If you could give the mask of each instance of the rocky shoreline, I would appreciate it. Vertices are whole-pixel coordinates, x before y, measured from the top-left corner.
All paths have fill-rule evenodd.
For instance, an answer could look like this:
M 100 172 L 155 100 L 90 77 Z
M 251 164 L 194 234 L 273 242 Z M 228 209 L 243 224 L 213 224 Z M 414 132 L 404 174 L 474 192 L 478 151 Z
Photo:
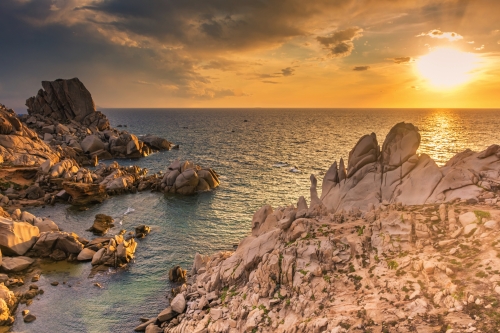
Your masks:
M 240 332 L 447 332 L 497 332 L 500 328 L 500 200 L 498 192 L 500 181 L 500 149 L 496 144 L 479 153 L 468 150 L 458 154 L 440 169 L 429 156 L 416 154 L 420 141 L 418 129 L 410 124 L 400 123 L 393 128 L 380 149 L 375 134 L 364 136 L 351 151 L 347 169 L 342 161 L 333 164 L 324 177 L 321 197 L 317 192 L 317 179 L 311 175 L 311 205 L 302 196 L 295 205 L 279 207 L 264 206 L 253 215 L 251 235 L 243 239 L 235 251 L 205 255 L 197 254 L 187 280 L 172 290 L 170 305 L 160 313 L 136 327 L 136 331 L 173 333 Z
M 37 95 L 27 99 L 28 115 L 18 116 L 11 110 L 0 104 L 0 223 L 0 326 L 13 325 L 15 312 L 19 303 L 28 305 L 44 292 L 34 283 L 25 291 L 25 281 L 35 272 L 38 277 L 43 273 L 39 268 L 40 262 L 81 262 L 90 261 L 92 266 L 91 276 L 97 273 L 124 267 L 133 259 L 137 246 L 136 238 L 143 238 L 151 231 L 147 225 L 137 225 L 134 231 L 119 230 L 111 236 L 107 234 L 114 225 L 111 217 L 98 214 L 90 230 L 99 237 L 88 240 L 72 232 L 61 231 L 64 222 L 34 216 L 23 209 L 27 207 L 61 203 L 67 203 L 84 210 L 90 205 L 104 202 L 109 196 L 149 190 L 159 192 L 186 195 L 209 191 L 219 186 L 219 178 L 215 171 L 209 168 L 204 168 L 189 161 L 174 160 L 164 172 L 148 175 L 148 170 L 136 166 L 122 167 L 115 161 L 107 165 L 98 161 L 113 159 L 139 159 L 156 151 L 175 149 L 179 147 L 164 139 L 149 134 L 140 138 L 130 133 L 112 128 L 104 114 L 96 110 L 90 93 L 78 79 L 45 81 Z M 33 322 L 37 317 L 26 310 L 22 314 L 25 322 Z

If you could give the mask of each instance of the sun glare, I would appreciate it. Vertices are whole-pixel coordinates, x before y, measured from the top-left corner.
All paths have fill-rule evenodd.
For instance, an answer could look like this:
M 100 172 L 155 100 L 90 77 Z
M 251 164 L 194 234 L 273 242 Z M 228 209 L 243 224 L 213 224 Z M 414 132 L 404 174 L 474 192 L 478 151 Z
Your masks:
M 478 63 L 478 59 L 476 55 L 449 48 L 440 48 L 418 59 L 416 65 L 421 76 L 429 81 L 434 87 L 441 88 L 451 88 L 469 82 L 471 79 L 471 71 L 477 67 Z

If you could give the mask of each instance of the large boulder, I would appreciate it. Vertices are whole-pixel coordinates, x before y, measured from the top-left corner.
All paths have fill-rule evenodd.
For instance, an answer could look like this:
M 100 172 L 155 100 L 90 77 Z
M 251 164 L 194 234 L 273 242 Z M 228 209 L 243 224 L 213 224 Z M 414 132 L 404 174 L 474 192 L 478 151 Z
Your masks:
M 417 128 L 413 124 L 401 122 L 395 125 L 387 135 L 382 147 L 382 163 L 389 169 L 400 166 L 415 154 L 420 144 L 421 138 Z
M 77 234 L 58 231 L 56 232 L 45 232 L 40 235 L 40 237 L 34 246 L 33 249 L 39 256 L 43 257 L 47 257 L 51 255 L 54 251 L 59 250 L 63 252 L 67 256 L 71 254 L 78 254 L 82 251 L 84 247 L 83 243 L 80 242 L 80 239 Z
M 23 270 L 29 267 L 34 261 L 34 259 L 27 257 L 21 256 L 17 256 L 19 257 L 3 257 L 2 264 L 1 266 L 4 271 L 9 272 L 18 272 Z
M 104 143 L 100 140 L 100 138 L 95 135 L 89 135 L 79 143 L 83 151 L 88 153 L 92 153 L 101 150 L 105 149 Z
M 15 222 L 8 218 L 0 217 L 0 249 L 4 255 L 24 255 L 35 243 L 40 233 L 38 228 L 26 222 Z
M 139 138 L 149 146 L 154 149 L 161 150 L 170 150 L 173 144 L 167 140 L 163 138 L 154 135 L 148 134 Z

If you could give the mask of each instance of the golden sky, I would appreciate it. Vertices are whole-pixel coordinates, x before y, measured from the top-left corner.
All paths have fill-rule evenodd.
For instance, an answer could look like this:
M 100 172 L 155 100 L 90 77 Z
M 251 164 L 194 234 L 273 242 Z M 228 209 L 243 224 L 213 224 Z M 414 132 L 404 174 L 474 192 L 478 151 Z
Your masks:
M 492 108 L 499 107 L 500 85 L 500 0 L 310 0 L 306 1 L 260 0 L 1 0 L 0 5 L 0 40 L 3 50 L 0 54 L 0 102 L 22 112 L 25 98 L 36 94 L 42 80 L 79 77 L 91 92 L 97 105 L 101 107 L 343 107 L 379 108 L 390 107 L 435 107 Z

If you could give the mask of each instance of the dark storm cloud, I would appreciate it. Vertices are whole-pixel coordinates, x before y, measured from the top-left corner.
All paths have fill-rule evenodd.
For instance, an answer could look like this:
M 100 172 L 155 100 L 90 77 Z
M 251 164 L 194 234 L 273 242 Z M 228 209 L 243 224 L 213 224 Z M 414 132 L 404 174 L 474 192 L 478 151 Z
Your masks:
M 366 71 L 371 67 L 369 66 L 357 66 L 353 68 L 353 71 Z
M 356 27 L 352 27 L 344 30 L 340 30 L 335 32 L 329 36 L 324 37 L 320 36 L 316 37 L 317 41 L 330 51 L 329 55 L 333 57 L 343 57 L 347 56 L 351 54 L 354 48 L 353 41 L 354 40 L 362 36 L 363 29 Z

